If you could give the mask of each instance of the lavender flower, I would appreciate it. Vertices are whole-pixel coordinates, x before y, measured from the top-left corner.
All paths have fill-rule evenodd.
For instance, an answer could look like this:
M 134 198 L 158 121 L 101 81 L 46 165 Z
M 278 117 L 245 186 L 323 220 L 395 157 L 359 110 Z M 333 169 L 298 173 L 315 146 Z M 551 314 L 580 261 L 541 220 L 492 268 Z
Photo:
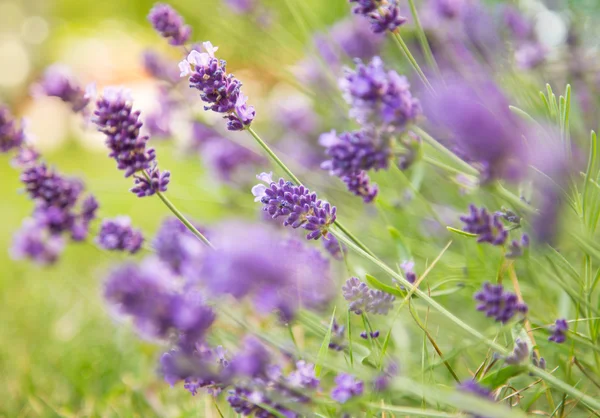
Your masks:
M 340 176 L 351 176 L 360 171 L 373 169 L 378 170 L 387 168 L 389 163 L 390 151 L 388 146 L 382 138 L 377 136 L 371 131 L 361 130 L 363 131 L 345 132 L 338 136 L 335 131 L 322 134 L 319 140 L 320 144 L 326 147 L 326 154 L 330 159 L 322 163 L 321 168 L 329 171 L 331 175 Z
M 461 16 L 466 4 L 466 0 L 434 0 L 430 3 L 432 3 L 433 8 L 437 15 L 450 20 L 455 19 L 460 16 Z
M 370 59 L 378 53 L 385 38 L 383 34 L 376 34 L 364 25 L 361 18 L 352 17 L 348 19 L 338 22 L 332 26 L 329 33 L 329 37 L 336 45 L 342 51 L 350 58 Z
M 165 81 L 171 84 L 178 82 L 178 75 L 176 69 L 174 69 L 171 63 L 154 51 L 149 49 L 145 51 L 142 56 L 142 61 L 145 71 L 151 76 L 157 79 Z
M 13 149 L 19 149 L 23 144 L 25 140 L 25 134 L 22 127 L 23 123 L 21 121 L 21 127 L 18 127 L 8 108 L 4 106 L 0 105 L 0 153 L 6 153 Z
M 257 2 L 256 0 L 224 0 L 224 2 L 234 13 L 239 14 L 247 14 L 251 12 L 256 8 Z
M 331 395 L 332 399 L 339 403 L 344 403 L 354 397 L 362 395 L 364 388 L 364 383 L 350 375 L 345 373 L 341 373 L 336 376 L 335 381 L 336 386 L 332 389 Z
M 175 46 L 184 45 L 188 40 L 191 34 L 191 27 L 184 24 L 183 18 L 169 5 L 166 4 L 156 3 L 149 13 L 148 19 L 156 31 L 163 37 L 169 39 L 169 43 Z
M 462 392 L 474 395 L 480 398 L 486 399 L 494 402 L 494 398 L 490 390 L 482 386 L 473 380 L 467 380 L 458 385 L 458 389 Z M 486 418 L 486 417 L 478 415 L 473 415 L 473 418 Z
M 168 171 L 161 172 L 155 164 L 152 167 L 144 170 L 147 175 L 134 175 L 134 187 L 129 190 L 139 197 L 151 196 L 159 192 L 163 193 L 167 191 L 167 187 L 170 181 L 170 172 Z
M 83 186 L 82 182 L 76 179 L 65 178 L 54 170 L 48 168 L 46 164 L 42 163 L 26 169 L 21 175 L 20 179 L 31 199 L 35 201 L 42 207 L 47 208 L 51 206 L 62 209 L 70 208 L 74 206 L 83 190 Z
M 361 332 L 360 337 L 364 339 L 369 339 L 369 337 L 373 339 L 375 339 L 379 337 L 380 333 L 378 330 L 375 331 L 367 333 L 366 331 Z
M 13 159 L 11 162 L 11 165 L 16 168 L 22 169 L 26 169 L 38 163 L 40 155 L 33 147 L 22 144 L 18 151 L 17 155 Z
M 322 236 L 327 238 L 330 226 L 335 222 L 337 208 L 328 203 L 317 199 L 317 195 L 302 185 L 296 186 L 282 178 L 277 182 L 272 181 L 272 173 L 262 173 L 256 177 L 266 183 L 268 187 L 262 184 L 257 185 L 252 188 L 252 193 L 255 197 L 255 201 L 259 201 L 264 205 L 262 209 L 275 219 L 281 216 L 286 217 L 283 225 L 295 228 L 301 227 L 310 232 L 305 238 L 318 240 Z
M 479 209 L 474 205 L 470 205 L 470 214 L 467 216 L 461 216 L 460 220 L 465 223 L 463 230 L 469 233 L 476 234 L 478 237 L 477 242 L 486 242 L 495 245 L 503 245 L 506 241 L 508 237 L 508 231 L 505 230 L 500 218 L 497 214 L 490 215 L 485 208 Z
M 198 268 L 197 262 L 201 257 L 204 251 L 204 246 L 187 228 L 180 220 L 174 217 L 169 217 L 164 220 L 161 225 L 152 242 L 152 246 L 160 260 L 170 267 L 173 272 L 177 274 L 184 274 Z M 205 230 L 201 227 L 196 225 L 194 226 L 205 235 Z
M 564 343 L 566 339 L 566 334 L 569 328 L 566 319 L 557 319 L 554 325 L 551 329 L 553 334 L 547 339 L 558 344 Z
M 349 310 L 360 316 L 364 312 L 369 312 L 382 315 L 386 315 L 393 306 L 393 302 L 395 301 L 395 297 L 379 290 L 370 289 L 366 284 L 355 277 L 350 277 L 342 288 L 344 299 L 349 302 Z
M 396 31 L 397 28 L 406 22 L 406 18 L 400 15 L 400 12 L 397 0 L 349 0 L 350 3 L 357 3 L 357 4 L 352 11 L 356 14 L 362 15 L 369 18 L 373 32 L 377 33 L 381 33 L 388 30 L 392 32 Z
M 64 249 L 64 240 L 58 235 L 50 234 L 38 220 L 28 218 L 24 221 L 22 227 L 14 236 L 11 251 L 11 255 L 15 260 L 30 259 L 41 265 L 47 265 L 55 263 Z
M 323 246 L 326 250 L 334 259 L 339 260 L 343 260 L 344 256 L 347 252 L 347 248 L 344 244 L 340 244 L 336 237 L 332 235 L 330 235 L 328 240 L 323 240 Z
M 144 239 L 141 231 L 132 228 L 130 218 L 126 216 L 122 216 L 114 219 L 107 219 L 103 220 L 100 231 L 97 237 L 96 241 L 101 248 L 108 250 L 128 251 L 129 253 L 133 254 L 139 251 L 143 243 Z
M 523 255 L 526 248 L 528 248 L 530 240 L 527 234 L 523 234 L 520 241 L 513 240 L 509 246 L 507 251 L 505 255 L 506 258 L 513 259 L 517 258 Z
M 44 95 L 52 97 L 56 97 L 60 99 L 71 106 L 73 112 L 82 112 L 87 106 L 92 98 L 95 94 L 95 87 L 93 84 L 84 89 L 78 84 L 68 69 L 59 65 L 53 65 L 46 69 L 41 81 L 33 87 L 33 93 L 37 95 Z
M 337 351 L 342 351 L 345 346 L 343 342 L 345 338 L 345 326 L 338 323 L 334 318 L 331 328 L 331 338 L 329 343 L 328 348 Z
M 417 275 L 414 271 L 414 265 L 415 265 L 414 261 L 410 260 L 409 261 L 405 261 L 400 264 L 400 268 L 404 271 L 405 277 L 411 284 L 415 283 L 417 279 Z
M 395 297 L 392 295 L 379 290 L 370 289 L 369 294 L 369 300 L 366 307 L 366 311 L 369 312 L 380 315 L 386 315 L 393 306 L 393 302 L 395 301 Z
M 542 64 L 546 57 L 548 52 L 544 45 L 536 41 L 530 41 L 522 44 L 517 48 L 514 55 L 517 66 L 522 69 L 528 70 L 533 69 Z
M 544 358 L 543 357 L 539 357 L 538 353 L 534 350 L 532 354 L 532 361 L 533 365 L 540 368 L 544 370 L 546 369 L 546 362 Z
M 522 363 L 529 358 L 529 348 L 527 342 L 520 339 L 521 338 L 516 338 L 515 343 L 515 347 L 513 351 L 510 355 L 505 358 L 505 362 L 508 364 L 514 365 Z
M 263 158 L 251 150 L 225 138 L 215 138 L 203 145 L 200 154 L 208 168 L 223 181 L 230 181 L 236 172 L 242 168 L 263 162 Z
M 316 378 L 315 369 L 315 365 L 310 363 L 306 363 L 304 360 L 296 361 L 296 369 L 290 373 L 286 380 L 289 385 L 294 388 L 312 389 L 316 389 L 319 385 L 320 381 Z
M 205 110 L 211 110 L 218 113 L 225 113 L 224 118 L 228 120 L 227 126 L 229 130 L 236 131 L 245 129 L 250 126 L 255 116 L 255 109 L 246 103 L 247 99 L 241 91 L 242 83 L 231 74 L 226 73 L 226 61 L 215 58 L 215 52 L 219 49 L 208 42 L 204 42 L 203 46 L 206 52 L 191 51 L 187 58 L 180 63 L 181 76 L 190 76 L 190 87 L 199 90 L 201 99 L 206 103 Z
M 347 186 L 349 191 L 355 195 L 363 198 L 364 203 L 369 203 L 373 201 L 377 195 L 379 190 L 377 184 L 371 184 L 369 176 L 367 175 L 365 171 L 360 171 L 354 174 L 343 176 L 342 180 Z
M 485 312 L 487 317 L 494 317 L 496 321 L 503 323 L 508 322 L 515 314 L 519 313 L 523 314 L 527 313 L 528 308 L 526 304 L 519 301 L 515 294 L 504 290 L 503 285 L 496 285 L 486 282 L 483 286 L 481 291 L 477 292 L 474 297 L 479 303 L 476 310 Z
M 346 100 L 351 106 L 350 115 L 363 125 L 384 126 L 389 129 L 404 130 L 408 124 L 413 123 L 421 113 L 420 101 L 412 96 L 407 79 L 393 70 L 386 70 L 383 61 L 378 57 L 374 57 L 367 66 L 361 60 L 356 60 L 356 69 L 346 69 L 345 77 L 341 79 L 339 83 Z

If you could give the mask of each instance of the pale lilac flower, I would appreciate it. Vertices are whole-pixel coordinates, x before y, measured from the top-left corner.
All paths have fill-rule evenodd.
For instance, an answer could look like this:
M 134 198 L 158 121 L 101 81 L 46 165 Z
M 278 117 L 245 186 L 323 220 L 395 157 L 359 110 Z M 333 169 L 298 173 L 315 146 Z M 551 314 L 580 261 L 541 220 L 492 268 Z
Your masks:
M 24 221 L 20 230 L 14 235 L 12 247 L 10 251 L 12 257 L 17 260 L 30 259 L 40 265 L 47 265 L 55 263 L 63 252 L 65 244 L 61 236 L 49 233 L 42 224 L 34 219 L 29 218 Z
M 336 376 L 335 381 L 336 386 L 332 389 L 331 395 L 332 399 L 339 403 L 344 403 L 354 397 L 362 395 L 364 388 L 364 383 L 350 375 L 345 373 L 341 373 Z
M 32 88 L 34 94 L 39 95 L 44 95 L 58 98 L 71 106 L 73 112 L 82 112 L 93 98 L 91 94 L 91 90 L 81 87 L 75 79 L 68 68 L 58 65 L 52 65 L 45 70 L 42 80 Z

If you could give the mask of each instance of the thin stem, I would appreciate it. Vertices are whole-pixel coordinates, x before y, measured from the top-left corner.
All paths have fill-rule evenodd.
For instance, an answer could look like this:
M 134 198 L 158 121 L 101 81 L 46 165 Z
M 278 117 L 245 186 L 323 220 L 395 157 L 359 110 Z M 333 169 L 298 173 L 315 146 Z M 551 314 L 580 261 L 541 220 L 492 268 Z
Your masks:
M 440 73 L 439 68 L 436 61 L 434 57 L 421 22 L 415 5 L 414 0 L 408 0 L 415 26 L 417 30 L 418 38 L 426 60 L 428 64 L 436 73 L 440 78 Z
M 517 196 L 504 187 L 499 183 L 497 183 L 494 188 L 499 194 L 503 198 L 515 206 L 523 210 L 528 213 L 534 214 L 538 212 L 532 207 Z
M 431 93 L 436 94 L 432 86 L 424 73 L 421 69 L 418 63 L 403 40 L 399 33 L 396 31 L 392 32 L 392 36 L 395 41 L 409 62 L 417 73 L 421 80 L 425 85 Z
M 206 245 L 212 249 L 215 249 L 208 239 L 200 232 L 194 226 L 176 207 L 162 192 L 158 191 L 156 193 L 163 202 L 171 211 L 188 229 L 192 233 L 201 241 Z M 150 181 L 150 178 L 147 172 L 144 169 L 143 172 L 144 176 Z

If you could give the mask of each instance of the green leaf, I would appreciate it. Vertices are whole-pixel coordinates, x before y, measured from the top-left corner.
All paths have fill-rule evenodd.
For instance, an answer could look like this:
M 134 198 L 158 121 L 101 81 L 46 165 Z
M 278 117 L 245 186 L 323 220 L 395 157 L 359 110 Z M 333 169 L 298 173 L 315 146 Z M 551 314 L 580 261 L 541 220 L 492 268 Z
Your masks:
M 446 228 L 447 230 L 456 234 L 472 238 L 475 237 L 477 237 L 477 234 L 470 233 L 448 226 Z
M 320 376 L 322 369 L 322 365 L 329 350 L 329 342 L 330 344 L 332 330 L 335 319 L 336 307 L 334 307 L 330 322 L 329 327 L 326 333 L 323 341 L 319 350 L 315 367 L 315 373 L 316 377 Z
M 523 373 L 527 371 L 525 367 L 518 365 L 510 365 L 512 366 L 505 367 L 487 375 L 485 378 L 480 381 L 481 384 L 489 388 L 494 389 L 499 387 L 503 385 L 510 379 Z
M 404 296 L 403 292 L 396 288 L 385 284 L 381 282 L 373 276 L 366 274 L 366 280 L 369 285 L 374 288 L 393 295 L 395 296 L 402 297 Z

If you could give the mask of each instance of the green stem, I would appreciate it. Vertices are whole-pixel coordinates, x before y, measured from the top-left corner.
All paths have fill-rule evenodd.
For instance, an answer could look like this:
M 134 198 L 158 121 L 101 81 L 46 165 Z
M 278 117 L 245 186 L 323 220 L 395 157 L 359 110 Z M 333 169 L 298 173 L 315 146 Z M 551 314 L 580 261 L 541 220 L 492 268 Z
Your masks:
M 428 64 L 435 72 L 440 77 L 440 71 L 432 52 L 422 25 L 415 5 L 414 0 L 408 0 L 415 26 L 417 30 L 418 38 L 426 60 Z
M 414 126 L 410 129 L 418 135 L 427 143 L 436 150 L 450 159 L 461 167 L 461 170 L 470 175 L 479 176 L 478 170 L 473 167 L 469 164 L 436 140 L 430 135 L 419 127 Z
M 417 73 L 421 80 L 429 90 L 430 92 L 436 94 L 432 86 L 424 73 L 421 69 L 418 63 L 414 57 L 398 32 L 392 32 L 392 36 L 395 41 L 413 68 Z
M 252 128 L 253 127 L 248 127 L 247 130 L 252 136 L 256 141 L 263 149 L 273 160 L 287 175 L 287 176 L 297 184 L 300 185 L 303 184 L 283 162 L 261 138 Z M 357 238 L 344 226 L 337 220 L 333 223 L 350 239 L 360 248 L 375 258 L 375 255 Z
M 206 245 L 212 249 L 215 249 L 208 239 L 200 232 L 194 226 L 175 206 L 162 192 L 158 191 L 156 193 L 163 202 L 180 221 L 187 227 L 189 231 L 193 234 L 201 241 Z M 150 181 L 150 178 L 147 172 L 144 169 L 143 172 L 144 176 Z
M 499 193 L 499 195 L 507 201 L 514 205 L 514 206 L 519 208 L 530 214 L 534 214 L 538 212 L 532 207 L 517 196 L 505 188 L 498 182 L 493 188 Z

